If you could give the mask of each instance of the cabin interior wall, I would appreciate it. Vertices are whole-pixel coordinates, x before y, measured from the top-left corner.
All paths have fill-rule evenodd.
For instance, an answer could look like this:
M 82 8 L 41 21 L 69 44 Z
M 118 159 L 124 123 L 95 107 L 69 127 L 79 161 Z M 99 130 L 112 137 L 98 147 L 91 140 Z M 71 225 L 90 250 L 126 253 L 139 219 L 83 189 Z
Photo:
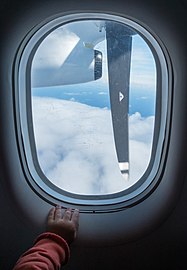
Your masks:
M 71 253 L 71 258 L 68 264 L 63 268 L 68 270 L 75 269 L 84 270 L 86 265 L 86 269 L 107 269 L 111 270 L 116 268 L 120 269 L 135 270 L 142 269 L 146 270 L 150 269 L 154 270 L 159 269 L 170 269 L 174 270 L 179 269 L 185 269 L 186 262 L 187 220 L 187 211 L 185 211 L 187 203 L 187 177 L 186 179 L 182 195 L 176 207 L 167 220 L 158 228 L 154 232 L 139 240 L 134 242 L 119 246 L 89 248 L 91 247 L 80 247 L 72 246 Z M 1 211 L 0 236 L 1 241 L 0 246 L 0 268 L 7 270 L 11 269 L 17 259 L 26 249 L 30 247 L 39 232 L 34 232 L 28 228 L 22 219 L 22 217 L 17 214 L 12 203 L 7 200 L 7 196 L 1 195 L 0 199 Z

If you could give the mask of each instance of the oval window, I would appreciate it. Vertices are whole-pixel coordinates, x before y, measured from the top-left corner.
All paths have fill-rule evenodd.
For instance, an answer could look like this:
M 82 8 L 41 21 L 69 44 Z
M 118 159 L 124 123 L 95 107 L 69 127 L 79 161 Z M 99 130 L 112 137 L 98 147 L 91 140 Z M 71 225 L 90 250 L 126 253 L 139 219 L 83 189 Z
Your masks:
M 145 39 L 137 30 L 124 23 L 106 19 L 86 19 L 66 23 L 50 30 L 37 47 L 31 65 L 31 102 L 36 158 L 42 175 L 54 185 L 61 189 L 72 193 L 86 195 L 101 195 L 110 194 L 126 190 L 139 181 L 149 168 L 150 164 L 155 126 L 157 79 L 157 71 L 154 56 Z

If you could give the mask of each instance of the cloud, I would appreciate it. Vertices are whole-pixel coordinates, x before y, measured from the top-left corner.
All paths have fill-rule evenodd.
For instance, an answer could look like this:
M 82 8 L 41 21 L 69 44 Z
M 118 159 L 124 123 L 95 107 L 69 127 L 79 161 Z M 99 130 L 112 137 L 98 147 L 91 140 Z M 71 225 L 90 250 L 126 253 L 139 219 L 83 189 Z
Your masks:
M 131 75 L 130 80 L 131 84 L 131 88 L 142 88 L 140 89 L 155 91 L 156 87 L 156 66 L 154 58 L 152 53 L 149 47 L 142 37 L 138 35 L 135 35 L 132 40 L 132 45 L 131 66 Z
M 117 192 L 127 188 L 137 181 L 142 175 L 146 169 L 149 162 L 151 150 L 154 122 L 154 117 L 142 118 L 138 112 L 130 117 L 129 123 L 130 129 L 130 140 L 129 144 L 130 152 L 130 177 L 128 181 L 123 178 L 120 172 L 116 156 L 112 128 L 111 115 L 110 110 L 90 106 L 71 101 L 48 98 L 33 97 L 32 101 L 34 125 L 34 130 L 39 162 L 42 170 L 51 182 L 63 189 L 78 194 L 107 194 Z

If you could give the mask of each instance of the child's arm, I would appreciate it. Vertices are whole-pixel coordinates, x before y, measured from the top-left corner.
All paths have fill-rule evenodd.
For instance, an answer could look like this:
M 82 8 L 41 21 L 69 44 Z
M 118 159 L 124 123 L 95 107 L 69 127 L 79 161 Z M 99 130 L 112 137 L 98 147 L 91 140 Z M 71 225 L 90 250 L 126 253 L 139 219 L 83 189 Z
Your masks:
M 15 266 L 13 270 L 46 270 L 53 270 L 60 269 L 60 266 L 68 261 L 70 253 L 69 250 L 69 244 L 73 242 L 76 237 L 78 229 L 79 221 L 79 212 L 77 209 L 72 212 L 71 209 L 67 209 L 65 212 L 58 205 L 56 208 L 52 208 L 49 213 L 48 217 L 47 226 L 47 232 L 40 235 L 37 239 L 33 247 L 23 254 L 18 261 Z

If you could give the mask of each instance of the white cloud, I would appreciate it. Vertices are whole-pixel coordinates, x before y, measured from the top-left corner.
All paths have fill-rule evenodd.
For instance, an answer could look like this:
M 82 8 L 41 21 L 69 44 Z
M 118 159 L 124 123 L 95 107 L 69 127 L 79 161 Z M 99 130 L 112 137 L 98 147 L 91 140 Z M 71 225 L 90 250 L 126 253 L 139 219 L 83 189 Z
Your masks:
M 154 117 L 142 118 L 139 113 L 132 115 L 129 120 L 130 132 L 130 140 L 129 144 L 130 150 L 130 179 L 125 181 L 120 172 L 116 156 L 114 142 L 112 134 L 112 127 L 110 110 L 93 107 L 75 102 L 56 99 L 33 97 L 33 114 L 35 135 L 38 153 L 38 157 L 41 168 L 48 178 L 51 181 L 56 185 L 71 192 L 81 194 L 105 194 L 117 192 L 130 186 L 139 179 L 145 170 L 149 162 L 151 147 L 154 121 Z
M 142 88 L 140 89 L 155 91 L 156 85 L 156 67 L 154 58 L 152 53 L 149 47 L 142 37 L 136 34 L 133 38 L 132 45 L 131 66 L 131 79 L 130 77 L 131 84 L 131 88 Z
M 150 144 L 152 140 L 153 136 L 153 128 L 152 128 L 154 125 L 154 116 L 147 117 L 145 118 L 141 117 L 141 113 L 137 112 L 131 116 L 130 117 L 130 129 L 129 131 L 130 139 L 138 141 L 140 141 L 146 144 L 148 143 Z

